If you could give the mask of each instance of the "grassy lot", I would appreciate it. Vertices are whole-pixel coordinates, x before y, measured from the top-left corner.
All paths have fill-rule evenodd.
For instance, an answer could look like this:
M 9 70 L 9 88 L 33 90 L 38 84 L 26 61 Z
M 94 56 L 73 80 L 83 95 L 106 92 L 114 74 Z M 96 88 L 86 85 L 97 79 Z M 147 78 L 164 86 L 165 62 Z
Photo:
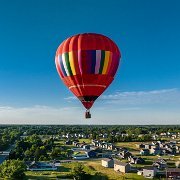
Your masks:
M 117 146 L 124 147 L 128 149 L 133 155 L 139 155 L 140 148 L 139 150 L 136 146 L 136 144 L 140 144 L 140 142 L 119 142 L 114 144 Z
M 97 172 L 99 172 L 107 176 L 109 180 L 119 180 L 123 179 L 140 180 L 146 179 L 144 177 L 140 176 L 139 176 L 135 173 L 128 173 L 125 175 L 115 172 L 113 168 L 106 168 L 101 166 L 101 160 L 91 161 L 86 160 L 88 161 L 82 161 L 82 162 L 85 166 L 85 171 L 90 174 L 93 175 Z M 43 179 L 56 179 L 57 176 L 69 174 L 70 173 L 72 168 L 74 167 L 75 163 L 65 163 L 61 165 L 58 171 L 50 171 L 34 172 L 28 171 L 26 172 L 27 178 L 28 179 L 38 179 L 36 180 Z
M 115 172 L 113 168 L 106 168 L 101 166 L 101 162 L 99 161 L 95 162 L 88 162 L 87 161 L 86 166 L 90 167 L 95 170 L 95 171 L 100 172 L 108 176 L 108 179 L 112 180 L 131 179 L 136 180 L 140 180 L 145 179 L 145 178 L 134 173 L 128 173 L 124 176 L 123 174 Z
M 28 171 L 24 174 L 26 174 L 26 179 L 32 179 L 41 180 L 56 179 L 57 176 L 62 174 L 60 172 L 50 171 L 42 171 L 36 172 L 32 171 Z
M 80 143 L 84 142 L 90 144 L 91 144 L 92 140 L 91 139 L 87 139 L 81 138 L 83 139 L 78 139 Z

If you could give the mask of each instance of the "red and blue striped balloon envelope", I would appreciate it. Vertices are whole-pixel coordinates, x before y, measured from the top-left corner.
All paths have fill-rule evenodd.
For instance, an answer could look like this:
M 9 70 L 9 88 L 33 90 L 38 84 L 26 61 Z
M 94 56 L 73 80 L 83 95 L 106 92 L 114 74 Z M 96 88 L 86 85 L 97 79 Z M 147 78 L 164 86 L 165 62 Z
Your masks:
M 121 55 L 117 45 L 109 38 L 105 36 L 100 34 L 90 33 L 85 33 L 83 34 L 78 34 L 68 38 L 60 44 L 56 52 L 55 61 L 56 66 L 58 73 L 60 77 L 64 83 L 69 89 L 82 103 L 87 110 L 91 108 L 94 102 L 108 87 L 112 82 L 117 71 L 119 64 Z

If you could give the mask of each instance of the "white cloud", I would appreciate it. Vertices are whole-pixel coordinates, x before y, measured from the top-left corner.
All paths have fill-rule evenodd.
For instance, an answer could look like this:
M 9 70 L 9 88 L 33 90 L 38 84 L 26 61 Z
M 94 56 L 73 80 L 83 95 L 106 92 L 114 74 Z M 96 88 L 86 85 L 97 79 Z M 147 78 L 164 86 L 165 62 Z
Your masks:
M 69 106 L 61 107 L 51 107 L 47 106 L 37 105 L 30 107 L 22 107 L 4 106 L 0 106 L 0 124 L 179 124 L 180 120 L 180 89 L 166 89 L 150 91 L 119 92 L 113 94 L 107 95 L 103 95 L 94 105 L 91 110 L 92 118 L 87 120 L 84 118 L 84 114 L 85 110 L 81 104 L 74 101 L 75 97 L 68 97 L 66 101 L 72 100 Z
M 171 89 L 167 89 L 148 91 L 143 91 L 125 92 L 118 92 L 114 94 L 108 95 L 102 95 L 102 97 L 100 97 L 100 100 L 107 101 L 106 103 L 116 104 L 123 105 L 143 105 L 162 104 L 166 104 L 164 103 L 172 104 L 176 104 L 180 103 L 180 90 L 175 88 Z
M 73 100 L 78 99 L 74 96 L 70 96 L 63 99 L 67 100 Z
M 36 105 L 32 107 L 17 107 L 1 106 L 0 109 L 0 124 L 7 124 L 5 123 L 12 124 L 38 124 L 66 124 L 71 123 L 71 124 L 75 121 L 73 120 L 77 120 L 81 119 L 77 116 L 76 115 L 77 113 L 80 114 L 79 110 L 80 111 L 81 111 L 79 107 L 66 107 L 60 108 Z

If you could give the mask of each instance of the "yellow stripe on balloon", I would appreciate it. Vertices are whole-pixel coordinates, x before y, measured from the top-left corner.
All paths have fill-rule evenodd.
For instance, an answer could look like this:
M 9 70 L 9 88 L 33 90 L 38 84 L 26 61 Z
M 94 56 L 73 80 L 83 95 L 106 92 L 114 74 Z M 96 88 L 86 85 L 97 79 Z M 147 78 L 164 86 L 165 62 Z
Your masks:
M 69 60 L 72 72 L 73 75 L 76 75 L 75 67 L 74 62 L 73 52 L 71 52 L 73 51 L 69 52 Z
M 102 74 L 106 74 L 108 66 L 109 59 L 110 55 L 110 51 L 105 51 L 105 56 L 104 65 L 103 69 Z

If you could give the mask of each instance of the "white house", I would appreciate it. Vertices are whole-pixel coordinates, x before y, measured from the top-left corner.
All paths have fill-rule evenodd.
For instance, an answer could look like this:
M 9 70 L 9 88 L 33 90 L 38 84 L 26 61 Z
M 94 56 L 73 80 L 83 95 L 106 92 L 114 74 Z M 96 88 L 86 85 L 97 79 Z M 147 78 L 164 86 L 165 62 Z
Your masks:
M 114 160 L 113 159 L 105 158 L 101 160 L 102 166 L 110 168 L 113 168 L 114 166 Z

